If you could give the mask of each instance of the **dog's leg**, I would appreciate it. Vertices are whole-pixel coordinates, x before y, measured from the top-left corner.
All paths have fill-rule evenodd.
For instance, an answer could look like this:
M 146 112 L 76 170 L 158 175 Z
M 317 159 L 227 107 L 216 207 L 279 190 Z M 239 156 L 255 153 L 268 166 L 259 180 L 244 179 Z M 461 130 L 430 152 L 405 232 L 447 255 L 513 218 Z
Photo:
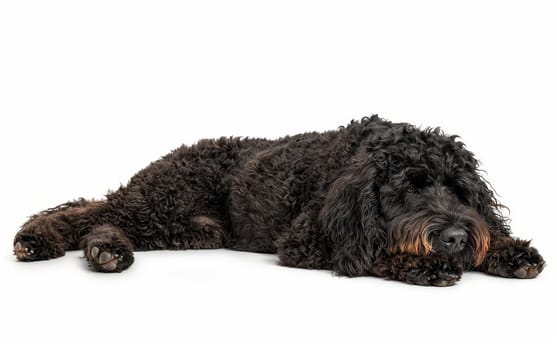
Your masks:
M 94 271 L 101 272 L 120 272 L 128 268 L 134 262 L 133 251 L 133 245 L 129 239 L 122 230 L 117 227 L 110 224 L 104 224 L 93 228 L 90 232 L 81 239 L 80 246 L 84 251 L 85 256 L 90 266 Z
M 319 233 L 316 220 L 318 211 L 309 211 L 309 210 L 299 215 L 294 221 L 289 230 L 281 234 L 276 241 L 277 251 L 280 265 L 310 269 L 331 269 L 330 265 L 326 245 L 323 237 Z
M 491 237 L 490 247 L 483 262 L 478 269 L 489 274 L 510 278 L 533 278 L 543 271 L 545 262 L 542 257 L 535 248 L 530 247 L 530 242 L 505 236 Z
M 433 254 L 426 256 L 417 256 L 406 254 L 398 254 L 396 255 L 384 256 L 375 261 L 372 268 L 371 274 L 375 276 L 391 279 L 413 284 L 428 286 L 439 286 L 441 287 L 454 285 L 460 278 L 463 272 L 463 268 L 462 264 L 456 261 L 451 261 L 448 256 Z
M 301 232 L 294 230 L 283 233 L 277 241 L 277 251 L 280 265 L 308 269 L 330 269 L 331 267 L 327 257 L 328 255 L 325 245 L 316 235 Z
M 76 201 L 66 203 L 44 211 L 31 217 L 21 228 L 14 238 L 14 253 L 19 261 L 32 261 L 56 258 L 64 255 L 66 250 L 73 250 L 78 248 L 79 237 L 87 232 L 92 224 L 97 220 L 99 214 L 105 206 L 105 202 L 99 201 L 89 201 L 81 199 Z

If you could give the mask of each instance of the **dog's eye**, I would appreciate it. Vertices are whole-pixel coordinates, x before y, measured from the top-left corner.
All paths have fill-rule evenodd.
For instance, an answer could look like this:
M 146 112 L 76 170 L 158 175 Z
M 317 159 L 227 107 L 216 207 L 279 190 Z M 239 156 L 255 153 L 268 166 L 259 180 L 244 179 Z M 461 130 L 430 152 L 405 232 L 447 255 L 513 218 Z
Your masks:
M 410 185 L 406 188 L 406 192 L 409 193 L 415 193 L 416 191 L 416 187 L 414 185 Z
M 426 185 L 427 179 L 427 175 L 424 173 L 418 173 L 412 174 L 409 176 L 408 183 L 412 192 L 417 192 L 418 189 L 423 189 Z

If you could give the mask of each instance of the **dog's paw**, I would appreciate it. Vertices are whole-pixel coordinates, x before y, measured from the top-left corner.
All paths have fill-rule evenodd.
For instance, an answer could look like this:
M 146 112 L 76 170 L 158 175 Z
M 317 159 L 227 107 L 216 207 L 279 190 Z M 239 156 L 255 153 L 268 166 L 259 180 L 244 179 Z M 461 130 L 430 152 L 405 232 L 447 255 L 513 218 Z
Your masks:
M 456 284 L 460 279 L 461 275 L 456 272 L 443 271 L 439 271 L 432 274 L 428 277 L 428 285 L 440 287 L 452 286 Z
M 455 285 L 460 279 L 463 272 L 463 268 L 457 264 L 450 263 L 441 259 L 430 258 L 432 259 L 423 261 L 423 265 L 419 267 L 415 267 L 406 274 L 405 281 L 409 283 L 426 286 L 432 286 L 443 287 Z
M 14 247 L 13 252 L 17 259 L 21 261 L 30 261 L 35 260 L 37 255 L 36 256 L 35 251 L 37 248 L 30 244 L 30 242 L 21 241 L 17 241 L 14 245 Z
M 520 246 L 511 246 L 495 255 L 491 258 L 487 268 L 487 271 L 491 274 L 509 278 L 529 279 L 534 278 L 542 272 L 544 268 L 545 262 L 542 257 L 535 248 L 522 245 Z
M 65 251 L 63 247 L 63 244 L 58 236 L 54 234 L 50 234 L 47 232 L 19 232 L 14 239 L 13 253 L 19 261 L 24 261 L 28 262 L 30 261 L 45 260 L 59 257 L 64 255 Z
M 94 271 L 101 272 L 120 272 L 126 269 L 132 264 L 134 259 L 131 251 L 122 246 L 115 244 L 97 243 L 99 244 L 92 243 L 86 248 L 85 253 L 90 266 Z
M 440 287 L 453 286 L 460 280 L 461 274 L 458 270 L 454 269 L 446 268 L 444 269 L 417 269 L 410 272 L 407 277 L 406 281 L 410 283 L 419 285 L 428 286 L 435 286 Z

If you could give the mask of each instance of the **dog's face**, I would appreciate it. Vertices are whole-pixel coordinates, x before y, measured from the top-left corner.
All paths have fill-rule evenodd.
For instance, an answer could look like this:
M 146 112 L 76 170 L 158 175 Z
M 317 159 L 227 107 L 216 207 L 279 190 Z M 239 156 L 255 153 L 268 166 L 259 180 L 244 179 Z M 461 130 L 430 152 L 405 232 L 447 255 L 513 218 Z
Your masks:
M 453 258 L 461 260 L 465 266 L 476 266 L 482 263 L 489 246 L 489 234 L 488 225 L 476 209 L 471 206 L 467 188 L 471 180 L 466 178 L 466 175 L 436 170 L 425 167 L 408 167 L 389 177 L 389 181 L 379 188 L 379 198 L 388 235 L 387 249 L 389 253 L 409 253 L 415 255 L 426 255 L 433 252 L 447 254 Z
M 438 129 L 420 130 L 408 124 L 375 128 L 364 145 L 354 157 L 341 176 L 331 186 L 319 215 L 321 229 L 326 232 L 334 248 L 331 259 L 337 270 L 347 275 L 360 275 L 368 272 L 379 255 L 404 253 L 421 256 L 427 256 L 436 253 L 449 256 L 451 261 L 461 262 L 464 269 L 469 269 L 482 263 L 489 247 L 491 234 L 509 235 L 510 231 L 500 211 L 501 207 L 488 184 L 483 179 L 478 168 L 478 163 L 473 154 L 465 149 L 464 144 L 456 140 L 457 136 L 446 136 Z

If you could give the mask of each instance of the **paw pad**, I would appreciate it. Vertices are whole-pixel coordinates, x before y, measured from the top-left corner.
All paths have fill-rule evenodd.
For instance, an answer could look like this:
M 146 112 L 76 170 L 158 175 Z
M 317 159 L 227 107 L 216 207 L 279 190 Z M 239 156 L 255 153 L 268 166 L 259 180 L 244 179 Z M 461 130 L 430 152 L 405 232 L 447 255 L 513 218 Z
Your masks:
M 526 246 L 522 247 L 521 246 L 515 247 L 513 246 L 495 255 L 495 257 L 487 266 L 487 273 L 509 278 L 530 279 L 537 277 L 544 269 L 545 262 L 542 257 L 535 248 Z
M 96 246 L 92 246 L 89 251 L 89 260 L 91 265 L 100 271 L 107 272 L 113 272 L 118 270 L 119 265 L 123 260 L 123 255 L 116 253 L 111 252 L 108 250 L 103 250 Z
M 539 265 L 536 263 L 529 264 L 527 263 L 521 266 L 513 272 L 513 275 L 517 278 L 524 279 L 528 279 L 535 278 L 541 271 L 543 267 L 543 265 Z
M 440 287 L 451 286 L 455 285 L 460 278 L 460 275 L 454 273 L 441 271 L 436 274 L 431 275 L 428 279 L 431 285 Z
M 18 241 L 14 246 L 13 253 L 16 257 L 19 260 L 24 261 L 28 260 L 32 260 L 35 253 L 35 251 L 24 243 Z

